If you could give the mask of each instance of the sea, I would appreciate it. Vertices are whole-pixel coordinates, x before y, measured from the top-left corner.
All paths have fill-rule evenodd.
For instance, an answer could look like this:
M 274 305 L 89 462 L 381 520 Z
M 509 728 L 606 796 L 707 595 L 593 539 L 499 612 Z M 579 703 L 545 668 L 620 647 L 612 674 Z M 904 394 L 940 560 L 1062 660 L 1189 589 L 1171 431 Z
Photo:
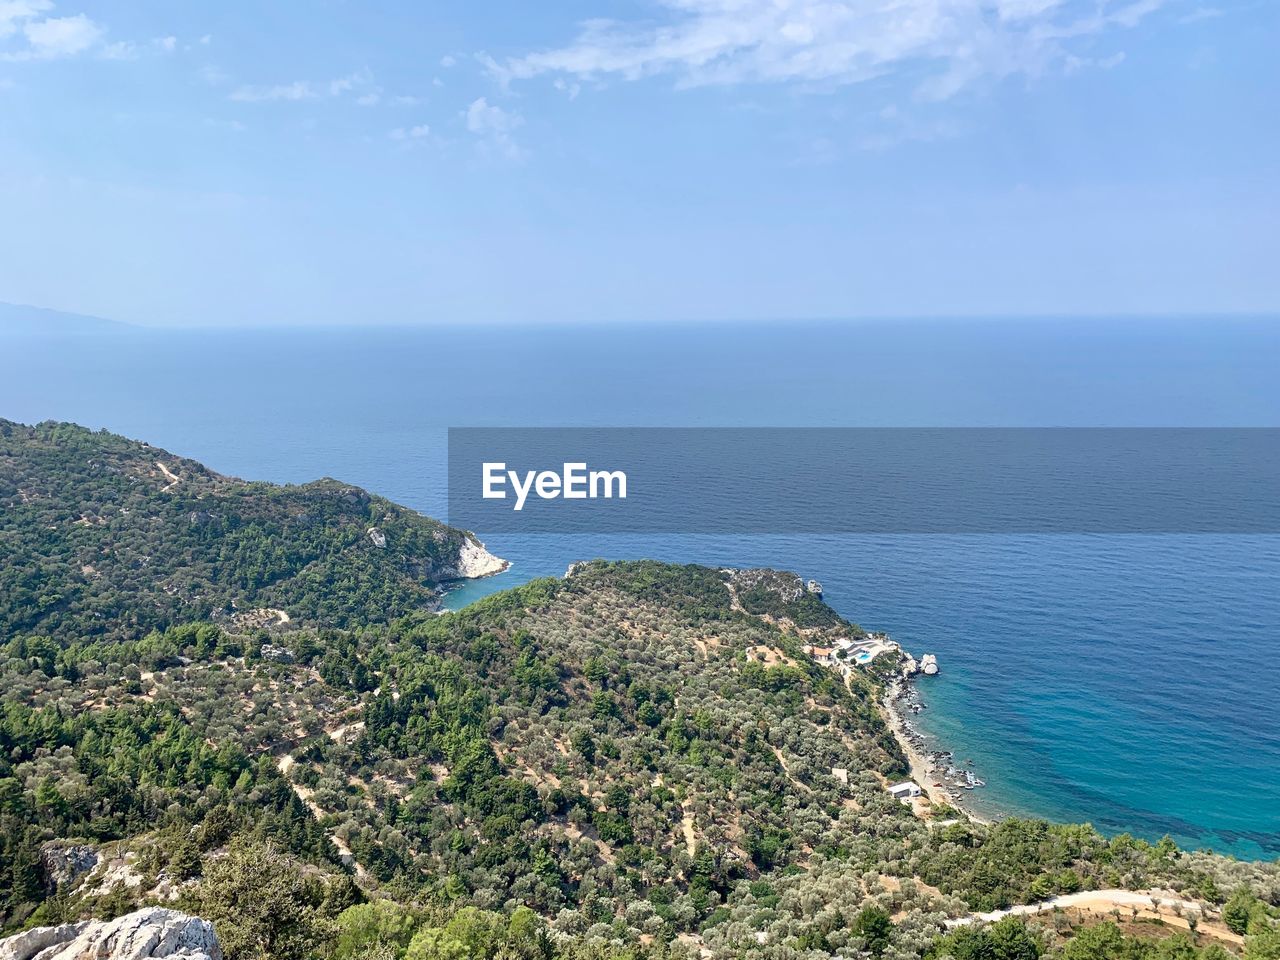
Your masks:
M 16 421 L 68 420 L 129 435 L 243 478 L 295 483 L 327 476 L 358 484 L 433 516 L 446 515 L 446 429 L 467 426 L 1280 426 L 1280 317 L 1111 318 L 1092 317 L 683 324 L 393 327 L 362 321 L 344 329 L 124 330 L 0 335 L 0 416 Z M 1123 832 L 1256 859 L 1280 858 L 1280 537 L 1267 535 L 785 535 L 759 536 L 499 534 L 477 531 L 491 550 L 513 563 L 508 573 L 462 586 L 446 598 L 452 608 L 535 577 L 560 576 L 575 559 L 643 557 L 726 566 L 772 566 L 822 581 L 826 598 L 842 615 L 869 629 L 885 630 L 913 653 L 936 653 L 942 672 L 918 683 L 927 708 L 914 719 L 933 743 L 952 751 L 988 784 L 970 795 L 976 812 L 1090 822 L 1109 835 Z

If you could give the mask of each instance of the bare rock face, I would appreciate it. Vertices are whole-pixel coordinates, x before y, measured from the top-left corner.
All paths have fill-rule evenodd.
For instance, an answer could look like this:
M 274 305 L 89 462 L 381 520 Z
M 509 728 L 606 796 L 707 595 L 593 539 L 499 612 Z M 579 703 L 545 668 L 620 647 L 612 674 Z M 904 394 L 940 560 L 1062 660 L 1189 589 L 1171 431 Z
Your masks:
M 211 924 L 205 920 L 164 908 L 145 908 L 110 921 L 89 920 L 52 927 L 35 928 L 0 940 L 0 960 L 146 960 L 164 958 L 175 960 L 222 960 L 223 954 Z
M 46 879 L 46 885 L 51 893 L 71 887 L 83 876 L 91 872 L 99 864 L 99 856 L 95 847 L 85 844 L 67 844 L 63 842 L 54 841 L 44 845 L 41 850 L 41 861 Z
M 481 543 L 470 534 L 464 540 L 459 551 L 458 561 L 455 573 L 457 577 L 470 579 L 487 577 L 505 571 L 509 566 L 508 562 L 489 553 Z

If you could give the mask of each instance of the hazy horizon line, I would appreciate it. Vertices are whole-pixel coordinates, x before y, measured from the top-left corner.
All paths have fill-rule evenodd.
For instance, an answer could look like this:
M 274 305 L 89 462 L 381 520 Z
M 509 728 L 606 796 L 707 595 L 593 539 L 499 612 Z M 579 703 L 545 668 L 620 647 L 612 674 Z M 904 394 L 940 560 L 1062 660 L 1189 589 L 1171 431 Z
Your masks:
M 91 321 L 115 328 L 114 332 L 137 331 L 149 332 L 288 331 L 338 332 L 350 330 L 411 330 L 467 328 L 623 327 L 689 325 L 694 326 L 757 326 L 782 323 L 811 325 L 907 322 L 995 322 L 1108 321 L 1127 322 L 1221 320 L 1250 321 L 1280 321 L 1280 308 L 1247 311 L 1205 309 L 1174 312 L 1102 311 L 1078 312 L 1032 311 L 1027 312 L 860 314 L 836 315 L 804 315 L 765 317 L 687 317 L 661 316 L 642 318 L 596 319 L 578 317 L 517 319 L 508 317 L 497 318 L 342 321 L 337 322 L 306 320 L 289 321 L 158 323 L 124 320 L 95 314 L 0 300 L 0 331 L 4 326 L 3 308 L 49 314 L 69 320 Z M 53 329 L 39 332 L 62 332 Z

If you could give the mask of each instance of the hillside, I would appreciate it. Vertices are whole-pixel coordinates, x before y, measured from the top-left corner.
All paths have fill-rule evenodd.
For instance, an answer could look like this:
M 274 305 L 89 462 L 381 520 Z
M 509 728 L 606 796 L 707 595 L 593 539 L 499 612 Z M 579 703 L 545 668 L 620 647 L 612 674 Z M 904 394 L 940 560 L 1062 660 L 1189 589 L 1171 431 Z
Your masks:
M 1044 821 L 969 822 L 958 810 L 902 806 L 885 789 L 908 768 L 877 706 L 891 662 L 843 674 L 804 653 L 858 633 L 795 574 L 640 562 L 587 562 L 443 616 L 430 610 L 437 581 L 457 571 L 466 535 L 334 480 L 295 488 L 243 483 L 134 441 L 58 423 L 31 428 L 0 423 L 4 621 L 0 625 L 0 931 L 121 915 L 144 904 L 174 905 L 212 921 L 230 960 L 499 960 L 664 960 L 675 955 L 701 958 L 955 960 L 1167 960 L 1280 960 L 1280 865 L 1248 863 Z
M 44 783 L 66 801 L 66 814 L 46 822 L 49 835 L 123 839 L 186 806 L 178 822 L 204 816 L 210 786 L 234 781 L 226 799 L 243 815 L 251 812 L 299 854 L 337 862 L 346 854 L 372 882 L 472 893 L 490 905 L 506 900 L 497 891 L 518 887 L 529 905 L 553 912 L 577 903 L 584 889 L 616 905 L 639 883 L 688 896 L 697 857 L 718 885 L 806 862 L 843 818 L 852 827 L 866 807 L 874 818 L 904 816 L 881 788 L 881 778 L 904 773 L 902 758 L 874 709 L 871 684 L 844 685 L 838 675 L 807 661 L 796 633 L 735 608 L 724 574 L 698 567 L 580 564 L 571 579 L 538 581 L 450 616 L 418 616 L 354 632 L 293 630 L 269 644 L 208 625 L 177 628 L 132 643 L 72 642 L 57 649 L 22 638 L 9 642 L 3 680 L 8 711 L 0 736 L 13 778 L 24 784 Z M 181 780 L 136 797 L 133 791 L 172 767 L 187 771 Z M 128 771 L 104 777 L 125 741 L 136 747 Z M 64 763 L 51 763 L 40 746 L 69 748 Z M 339 841 L 326 847 L 310 813 Z M 855 771 L 848 786 L 834 778 L 832 768 Z
M 1107 840 L 1089 828 L 1011 821 L 990 829 L 939 810 L 923 820 L 886 795 L 884 783 L 903 774 L 903 759 L 875 709 L 877 682 L 855 673 L 849 684 L 803 655 L 803 642 L 857 629 L 797 598 L 788 575 L 758 576 L 648 562 L 578 564 L 568 579 L 536 581 L 446 616 L 417 615 L 353 631 L 290 631 L 268 644 L 209 625 L 180 627 L 135 641 L 62 644 L 55 652 L 15 638 L 3 650 L 0 784 L 0 907 L 8 923 L 116 913 L 150 899 L 187 898 L 197 907 L 228 853 L 267 841 L 309 875 L 314 910 L 338 909 L 363 891 L 421 907 L 443 924 L 441 909 L 467 904 L 501 913 L 526 907 L 564 936 L 646 945 L 691 944 L 725 957 L 752 953 L 762 940 L 834 953 L 866 909 L 886 909 L 894 956 L 913 957 L 946 932 L 946 919 L 1089 888 L 1170 889 L 1219 902 L 1242 883 L 1280 895 L 1280 870 L 1121 838 Z M 729 587 L 748 582 L 760 615 L 747 612 Z
M 185 621 L 210 620 L 246 628 L 289 620 L 336 626 L 387 620 L 436 603 L 440 583 L 474 571 L 479 554 L 473 537 L 352 486 L 331 480 L 285 487 L 230 478 L 146 444 L 69 424 L 47 423 L 30 427 L 0 419 L 0 635 L 35 634 L 58 638 L 135 637 Z

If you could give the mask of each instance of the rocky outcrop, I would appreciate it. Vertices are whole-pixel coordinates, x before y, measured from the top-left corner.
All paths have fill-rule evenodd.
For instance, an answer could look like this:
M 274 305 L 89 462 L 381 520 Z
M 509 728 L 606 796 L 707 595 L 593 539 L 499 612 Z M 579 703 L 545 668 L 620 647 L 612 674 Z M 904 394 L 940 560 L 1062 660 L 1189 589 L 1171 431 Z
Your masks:
M 35 928 L 0 940 L 0 960 L 149 960 L 153 958 L 171 958 L 175 960 L 222 960 L 222 951 L 212 926 L 208 921 L 175 911 L 161 908 L 145 908 L 110 921 L 89 920 L 52 927 Z
M 727 577 L 729 582 L 736 590 L 743 592 L 757 590 L 775 594 L 784 603 L 793 603 L 801 599 L 807 593 L 805 583 L 797 574 L 764 568 L 756 568 L 740 569 L 726 568 L 722 571 Z
M 456 577 L 466 579 L 483 578 L 505 571 L 509 566 L 508 562 L 491 554 L 473 535 L 468 534 L 464 539 L 459 550 L 457 564 L 454 572 Z
M 56 841 L 46 844 L 41 850 L 41 862 L 48 891 L 54 893 L 71 887 L 82 877 L 96 868 L 100 859 L 95 846 L 80 844 L 71 844 Z
M 269 661 L 288 664 L 294 662 L 294 658 L 291 652 L 287 648 L 277 645 L 268 643 L 264 643 L 261 648 L 260 653 L 262 658 Z

